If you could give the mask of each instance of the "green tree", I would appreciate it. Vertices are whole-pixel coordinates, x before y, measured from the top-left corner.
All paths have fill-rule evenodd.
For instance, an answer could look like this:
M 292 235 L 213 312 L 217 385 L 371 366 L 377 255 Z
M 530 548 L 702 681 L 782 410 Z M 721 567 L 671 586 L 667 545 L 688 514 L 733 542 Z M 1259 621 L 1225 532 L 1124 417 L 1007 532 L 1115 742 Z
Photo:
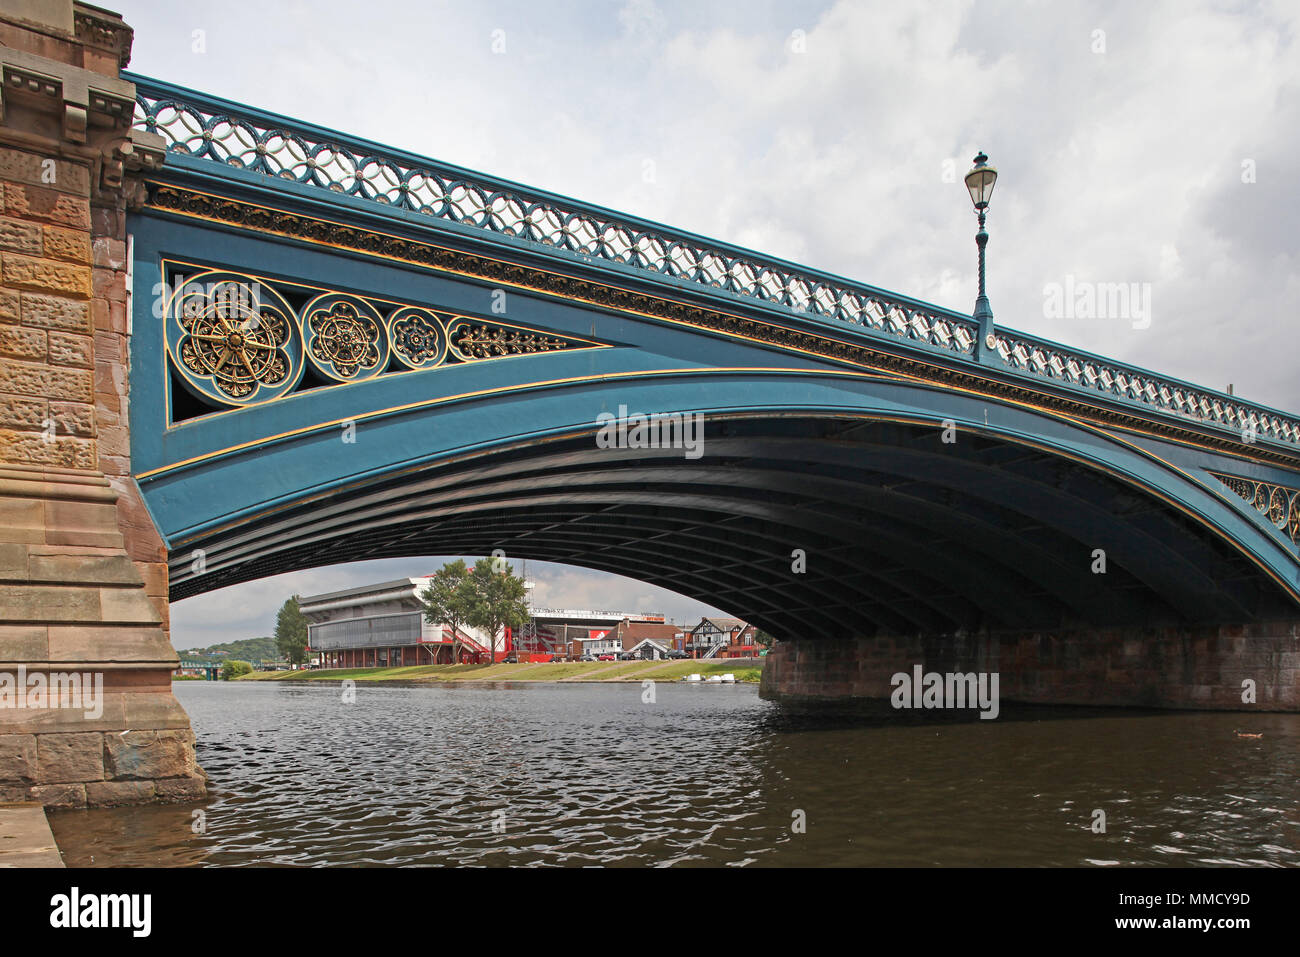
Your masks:
M 299 596 L 294 595 L 283 604 L 277 615 L 275 634 L 276 648 L 279 654 L 291 664 L 303 664 L 308 658 L 308 622 L 299 607 Z
M 452 631 L 452 662 L 458 664 L 462 648 L 461 631 L 475 602 L 472 585 L 469 579 L 469 571 L 462 559 L 446 564 L 433 575 L 430 582 L 418 596 L 424 608 L 423 614 L 425 622 L 438 626 L 447 626 Z M 429 647 L 430 656 L 436 655 L 436 648 Z
M 230 680 L 253 672 L 253 667 L 251 663 L 239 660 L 232 659 L 224 662 L 221 673 L 222 680 Z
M 754 643 L 761 646 L 769 649 L 776 641 L 775 637 L 762 629 L 756 629 L 754 639 Z
M 509 565 L 493 558 L 483 558 L 476 562 L 469 575 L 474 601 L 465 620 L 470 624 L 487 632 L 489 652 L 494 650 L 497 637 L 506 626 L 517 630 L 528 621 L 530 616 L 526 598 L 525 579 L 514 575 Z

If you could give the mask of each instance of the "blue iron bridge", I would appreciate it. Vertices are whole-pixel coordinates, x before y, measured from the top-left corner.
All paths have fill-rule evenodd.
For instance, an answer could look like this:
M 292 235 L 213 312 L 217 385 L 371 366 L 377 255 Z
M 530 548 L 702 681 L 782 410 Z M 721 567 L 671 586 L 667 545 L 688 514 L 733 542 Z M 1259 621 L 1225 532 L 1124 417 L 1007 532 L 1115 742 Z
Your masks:
M 300 568 L 385 557 L 492 552 L 619 572 L 713 604 L 781 636 L 951 632 L 957 629 L 1177 624 L 1295 619 L 1300 602 L 1300 419 L 1277 410 L 1001 327 L 982 340 L 972 317 L 768 256 L 139 76 L 127 76 L 138 86 L 137 126 L 164 138 L 167 161 L 149 175 L 128 221 L 132 241 L 131 450 L 133 474 L 169 550 L 172 599 Z

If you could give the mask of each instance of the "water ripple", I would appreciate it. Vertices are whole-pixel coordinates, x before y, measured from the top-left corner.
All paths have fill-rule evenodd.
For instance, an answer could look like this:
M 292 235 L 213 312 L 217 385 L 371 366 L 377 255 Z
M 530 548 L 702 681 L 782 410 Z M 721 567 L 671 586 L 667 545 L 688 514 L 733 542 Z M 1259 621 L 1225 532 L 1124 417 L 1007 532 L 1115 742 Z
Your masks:
M 172 865 L 792 866 L 1115 865 L 1297 866 L 1300 862 L 1300 809 L 1294 784 L 1300 752 L 1300 715 L 1257 715 L 1252 721 L 1268 734 L 1246 745 L 1232 733 L 1233 715 L 1004 708 L 998 722 L 962 721 L 909 714 L 790 709 L 759 700 L 752 687 L 659 685 L 655 704 L 642 704 L 640 685 L 538 685 L 525 688 L 359 688 L 355 704 L 344 704 L 332 687 L 191 682 L 175 686 L 199 737 L 199 759 L 212 778 L 204 834 L 193 833 L 193 806 L 58 812 L 50 820 L 69 866 Z M 1096 810 L 1106 812 L 1105 833 L 1093 831 Z

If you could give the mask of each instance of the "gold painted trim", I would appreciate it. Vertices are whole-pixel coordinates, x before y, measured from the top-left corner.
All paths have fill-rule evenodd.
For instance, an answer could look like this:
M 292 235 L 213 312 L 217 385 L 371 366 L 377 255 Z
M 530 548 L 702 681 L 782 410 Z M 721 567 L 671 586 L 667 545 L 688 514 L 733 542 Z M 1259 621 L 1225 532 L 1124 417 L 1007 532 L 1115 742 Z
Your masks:
M 781 367 L 689 367 L 673 369 L 635 370 L 617 373 L 602 373 L 548 380 L 542 380 L 433 398 L 321 422 L 206 453 L 136 474 L 136 480 L 143 480 L 216 457 L 335 427 L 348 422 L 354 423 L 462 400 L 522 391 L 532 391 L 543 388 L 562 386 L 597 380 L 614 381 L 633 378 L 715 373 L 745 373 L 758 372 L 787 373 L 799 371 Z M 816 370 L 815 375 L 834 375 L 868 379 L 893 379 L 887 375 L 841 370 Z M 231 409 L 218 414 L 243 410 Z M 344 385 L 357 385 L 362 383 L 348 383 Z

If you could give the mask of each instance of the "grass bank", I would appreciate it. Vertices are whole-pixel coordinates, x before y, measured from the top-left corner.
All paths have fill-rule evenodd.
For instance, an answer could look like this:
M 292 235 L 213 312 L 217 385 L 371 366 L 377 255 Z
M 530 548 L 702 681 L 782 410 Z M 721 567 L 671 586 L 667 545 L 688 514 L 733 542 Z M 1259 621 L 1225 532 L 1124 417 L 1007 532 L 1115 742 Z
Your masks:
M 243 681 L 283 681 L 298 682 L 354 680 L 368 682 L 421 682 L 434 683 L 488 681 L 605 681 L 680 680 L 693 672 L 705 677 L 716 674 L 733 673 L 738 682 L 759 682 L 763 660 L 741 659 L 736 661 L 588 662 L 501 664 L 432 665 L 386 668 L 324 669 L 312 671 L 256 672 L 234 680 Z

